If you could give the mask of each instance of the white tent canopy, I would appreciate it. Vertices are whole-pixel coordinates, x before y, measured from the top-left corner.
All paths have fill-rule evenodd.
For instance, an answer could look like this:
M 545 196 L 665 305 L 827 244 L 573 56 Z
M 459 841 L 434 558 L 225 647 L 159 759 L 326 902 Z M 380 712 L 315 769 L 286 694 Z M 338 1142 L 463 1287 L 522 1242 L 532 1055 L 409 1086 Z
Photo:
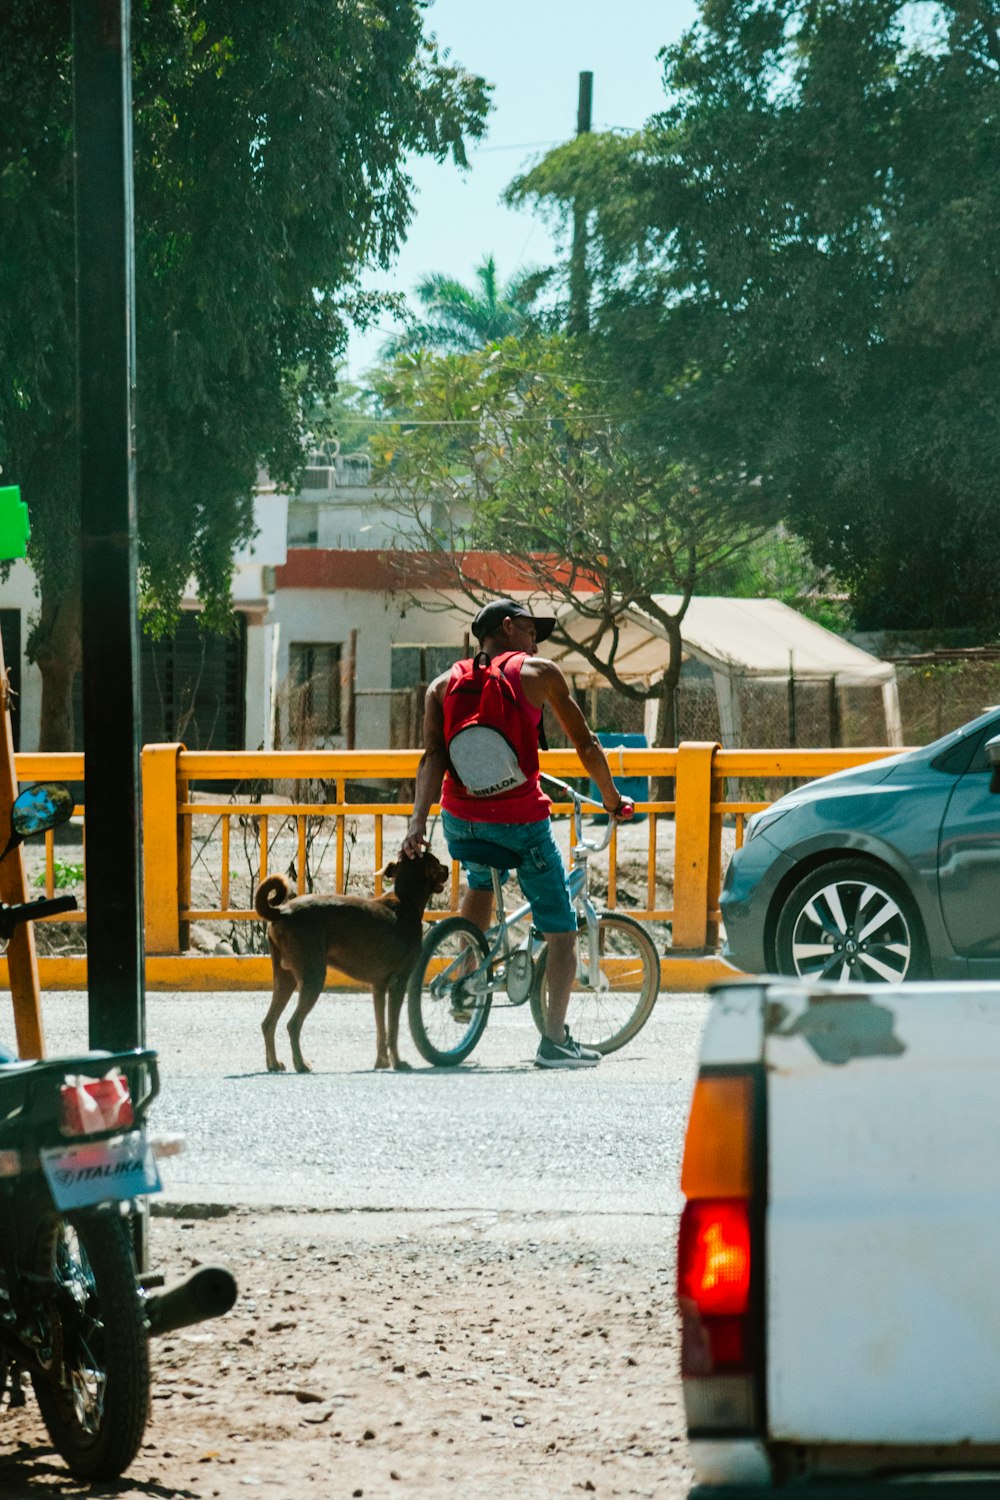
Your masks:
M 744 678 L 775 682 L 795 680 L 829 682 L 835 686 L 881 685 L 888 744 L 900 745 L 902 737 L 895 667 L 881 661 L 775 599 L 748 599 L 702 596 L 691 600 L 681 625 L 684 655 L 704 663 L 714 674 L 724 740 L 733 746 L 741 743 L 738 684 Z M 622 679 L 653 682 L 663 675 L 667 665 L 666 631 L 660 622 L 634 606 L 622 613 L 615 667 Z M 547 644 L 542 652 L 556 661 L 578 687 L 597 685 L 606 681 L 578 650 Z M 582 643 L 595 636 L 595 623 L 566 603 L 557 607 L 560 628 Z M 656 596 L 656 603 L 672 615 L 681 606 L 679 596 Z M 606 660 L 606 639 L 599 653 Z

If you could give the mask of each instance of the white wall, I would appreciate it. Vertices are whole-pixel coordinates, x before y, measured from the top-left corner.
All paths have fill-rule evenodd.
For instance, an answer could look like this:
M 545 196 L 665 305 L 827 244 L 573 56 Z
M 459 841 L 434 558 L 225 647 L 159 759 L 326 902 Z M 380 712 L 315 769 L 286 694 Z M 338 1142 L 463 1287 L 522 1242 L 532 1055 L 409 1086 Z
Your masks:
M 270 603 L 271 569 L 285 562 L 287 554 L 288 497 L 266 492 L 255 497 L 255 519 L 259 534 L 236 554 L 232 593 L 234 606 L 248 611 L 246 707 L 246 745 L 251 749 L 266 741 L 264 726 L 268 723 L 270 704 L 266 677 L 271 649 L 271 627 L 265 616 Z M 13 563 L 8 581 L 0 585 L 0 607 L 21 611 L 21 748 L 26 751 L 37 750 L 40 730 L 41 673 L 23 654 L 31 619 L 37 612 L 39 603 L 33 571 L 24 559 Z M 192 581 L 184 603 L 190 607 L 198 598 Z
M 232 596 L 234 605 L 267 607 L 272 586 L 270 574 L 274 567 L 284 564 L 287 558 L 288 500 L 286 496 L 269 493 L 254 496 L 254 513 L 257 532 L 253 540 L 235 552 Z
M 367 486 L 339 485 L 329 491 L 304 491 L 289 498 L 288 537 L 292 546 L 305 546 L 336 550 L 359 550 L 421 545 L 421 534 L 414 516 L 397 507 L 391 495 Z M 452 523 L 457 526 L 467 519 L 452 506 Z
M 37 667 L 25 657 L 24 650 L 31 619 L 38 611 L 39 603 L 33 571 L 25 560 L 20 559 L 12 564 L 9 578 L 6 583 L 0 584 L 0 607 L 20 610 L 22 655 L 20 666 L 21 675 L 20 720 L 20 742 L 22 750 L 37 750 L 40 728 L 41 690 L 41 675 Z
M 280 626 L 277 653 L 277 684 L 287 683 L 291 644 L 342 644 L 345 657 L 352 628 L 358 631 L 356 680 L 357 748 L 386 748 L 390 743 L 390 699 L 392 646 L 403 644 L 454 644 L 456 661 L 459 657 L 468 618 L 455 611 L 438 613 L 422 610 L 386 593 L 368 590 L 292 588 L 275 593 L 269 620 Z M 263 736 L 263 726 L 251 735 L 248 717 L 247 745 L 258 743 Z M 366 697 L 364 690 L 381 689 L 378 697 Z M 335 744 L 343 745 L 343 735 Z

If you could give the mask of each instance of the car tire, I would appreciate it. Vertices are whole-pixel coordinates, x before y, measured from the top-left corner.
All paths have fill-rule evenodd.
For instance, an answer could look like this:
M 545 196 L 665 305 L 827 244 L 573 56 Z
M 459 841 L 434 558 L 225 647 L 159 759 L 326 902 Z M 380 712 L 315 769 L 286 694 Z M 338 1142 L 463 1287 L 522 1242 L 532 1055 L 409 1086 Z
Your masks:
M 779 973 L 829 983 L 894 983 L 928 976 L 925 936 L 916 906 L 903 882 L 892 872 L 867 860 L 841 859 L 820 866 L 801 879 L 784 900 L 778 919 L 775 944 L 776 967 Z

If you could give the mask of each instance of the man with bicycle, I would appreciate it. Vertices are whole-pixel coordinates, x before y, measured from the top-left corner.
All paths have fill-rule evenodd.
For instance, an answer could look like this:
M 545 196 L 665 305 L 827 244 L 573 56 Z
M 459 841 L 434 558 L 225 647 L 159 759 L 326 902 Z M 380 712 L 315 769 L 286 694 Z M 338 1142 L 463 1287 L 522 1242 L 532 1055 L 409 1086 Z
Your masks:
M 536 616 L 510 598 L 499 598 L 482 607 L 471 624 L 481 650 L 472 660 L 460 662 L 429 684 L 425 701 L 424 752 L 417 771 L 413 813 L 401 851 L 407 858 L 417 857 L 425 843 L 427 818 L 431 805 L 440 799 L 446 842 L 484 838 L 509 850 L 535 923 L 548 944 L 546 1027 L 535 1058 L 536 1066 L 547 1068 L 595 1067 L 601 1054 L 580 1046 L 570 1034 L 565 1019 L 576 970 L 576 916 L 570 900 L 565 869 L 552 835 L 548 799 L 539 781 L 538 739 L 543 707 L 548 704 L 574 747 L 587 774 L 598 786 L 605 809 L 616 822 L 631 818 L 635 806 L 617 789 L 605 752 L 588 725 L 559 666 L 535 654 L 537 645 L 551 634 L 556 621 L 550 616 Z M 504 690 L 515 707 L 504 753 L 510 763 L 483 771 L 477 781 L 475 752 L 461 762 L 464 783 L 456 770 L 459 688 L 468 696 L 468 685 L 494 666 L 502 674 Z M 468 885 L 460 912 L 485 932 L 492 918 L 492 876 L 488 866 L 466 862 Z

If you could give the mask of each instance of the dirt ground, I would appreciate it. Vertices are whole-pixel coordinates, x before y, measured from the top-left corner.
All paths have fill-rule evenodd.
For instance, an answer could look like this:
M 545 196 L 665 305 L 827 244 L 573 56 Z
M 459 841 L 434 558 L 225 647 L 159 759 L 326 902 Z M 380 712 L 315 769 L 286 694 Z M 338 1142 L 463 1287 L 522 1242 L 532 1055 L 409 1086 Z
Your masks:
M 149 1233 L 153 1263 L 173 1280 L 198 1263 L 225 1262 L 234 1270 L 241 1290 L 235 1309 L 224 1318 L 155 1341 L 151 1418 L 139 1456 L 123 1482 L 92 1487 L 75 1482 L 50 1447 L 31 1395 L 24 1411 L 0 1411 L 0 1495 L 27 1499 L 93 1494 L 185 1500 L 275 1497 L 479 1497 L 543 1500 L 587 1494 L 679 1500 L 689 1488 L 671 1281 L 673 1220 L 551 1214 L 258 1211 L 237 1208 L 210 1218 L 197 1208 L 159 1204 Z

